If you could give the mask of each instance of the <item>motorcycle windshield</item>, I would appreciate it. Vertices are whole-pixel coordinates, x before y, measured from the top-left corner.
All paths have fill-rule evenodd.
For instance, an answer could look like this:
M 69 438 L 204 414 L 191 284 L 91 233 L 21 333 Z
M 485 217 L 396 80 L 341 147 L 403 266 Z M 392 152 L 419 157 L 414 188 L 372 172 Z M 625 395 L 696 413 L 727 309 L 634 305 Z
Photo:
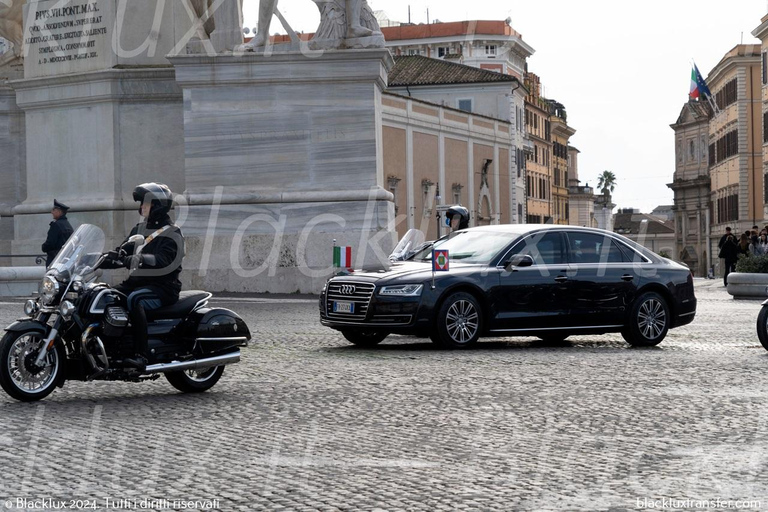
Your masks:
M 416 249 L 420 247 L 424 243 L 425 239 L 424 233 L 416 229 L 409 229 L 397 245 L 392 253 L 389 257 L 390 261 L 401 261 L 407 259 L 408 256 L 414 253 Z
M 81 274 L 86 267 L 93 265 L 103 251 L 106 243 L 105 236 L 101 229 L 93 225 L 83 224 L 70 237 L 56 257 L 48 269 L 63 274 L 67 273 L 71 276 Z

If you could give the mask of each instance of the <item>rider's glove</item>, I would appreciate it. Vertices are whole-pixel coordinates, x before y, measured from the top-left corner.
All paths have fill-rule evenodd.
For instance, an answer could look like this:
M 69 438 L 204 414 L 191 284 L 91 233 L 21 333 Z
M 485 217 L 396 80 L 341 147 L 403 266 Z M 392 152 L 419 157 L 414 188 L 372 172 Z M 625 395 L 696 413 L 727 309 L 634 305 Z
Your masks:
M 131 270 L 137 269 L 141 266 L 142 260 L 142 255 L 137 255 L 133 255 L 127 256 L 123 259 L 123 263 L 125 267 Z

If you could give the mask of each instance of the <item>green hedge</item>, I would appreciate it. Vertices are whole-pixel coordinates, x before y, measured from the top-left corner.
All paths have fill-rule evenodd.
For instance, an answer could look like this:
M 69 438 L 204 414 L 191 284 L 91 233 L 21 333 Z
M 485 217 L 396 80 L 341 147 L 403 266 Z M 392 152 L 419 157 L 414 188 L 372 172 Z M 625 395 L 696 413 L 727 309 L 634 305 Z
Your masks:
M 736 266 L 736 272 L 745 273 L 768 273 L 768 255 L 758 256 L 747 256 L 741 255 Z

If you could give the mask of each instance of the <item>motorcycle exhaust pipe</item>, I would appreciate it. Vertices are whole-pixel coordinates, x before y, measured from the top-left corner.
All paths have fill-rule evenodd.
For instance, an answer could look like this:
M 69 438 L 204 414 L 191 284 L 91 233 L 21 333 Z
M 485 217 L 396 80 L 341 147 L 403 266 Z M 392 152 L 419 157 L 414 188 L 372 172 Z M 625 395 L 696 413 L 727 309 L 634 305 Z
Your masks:
M 242 353 L 238 350 L 229 354 L 209 358 L 180 362 L 166 363 L 162 364 L 148 365 L 145 370 L 144 374 L 159 373 L 164 373 L 189 370 L 202 369 L 218 366 L 236 363 L 240 361 Z

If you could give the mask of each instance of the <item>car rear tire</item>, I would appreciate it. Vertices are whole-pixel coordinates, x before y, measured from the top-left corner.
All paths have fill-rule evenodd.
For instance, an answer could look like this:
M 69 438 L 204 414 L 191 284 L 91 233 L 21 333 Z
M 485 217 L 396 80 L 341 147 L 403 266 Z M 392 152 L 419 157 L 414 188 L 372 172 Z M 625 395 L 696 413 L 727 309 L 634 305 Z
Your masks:
M 442 347 L 452 349 L 469 347 L 477 342 L 482 331 L 482 313 L 481 308 L 476 298 L 467 292 L 459 292 L 451 295 L 444 301 L 438 313 L 436 321 L 436 335 L 431 336 L 431 340 Z
M 664 339 L 669 329 L 671 318 L 670 311 L 665 299 L 655 292 L 648 292 L 641 295 L 633 304 L 630 312 L 629 323 L 620 333 L 630 345 L 642 347 L 656 346 Z
M 389 333 L 377 331 L 342 331 L 342 334 L 348 341 L 357 346 L 364 347 L 372 347 L 377 345 L 383 341 L 387 337 Z
M 768 307 L 762 307 L 757 320 L 757 331 L 758 337 L 763 347 L 768 351 Z

